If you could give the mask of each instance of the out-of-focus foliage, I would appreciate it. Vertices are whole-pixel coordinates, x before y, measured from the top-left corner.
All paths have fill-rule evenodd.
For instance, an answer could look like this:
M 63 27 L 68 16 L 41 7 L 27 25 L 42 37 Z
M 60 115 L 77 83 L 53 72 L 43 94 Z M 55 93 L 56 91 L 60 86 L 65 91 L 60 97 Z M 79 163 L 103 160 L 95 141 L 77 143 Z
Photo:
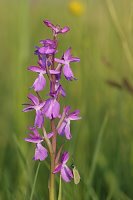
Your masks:
M 79 15 L 75 14 L 77 8 L 72 5 L 72 0 L 0 0 L 0 36 L 1 40 L 0 57 L 0 99 L 1 103 L 0 124 L 1 129 L 0 140 L 0 167 L 1 171 L 0 182 L 0 199 L 5 200 L 24 199 L 28 200 L 30 195 L 35 172 L 37 165 L 32 159 L 34 149 L 32 145 L 27 144 L 23 140 L 27 133 L 27 125 L 32 123 L 33 113 L 22 114 L 22 103 L 26 102 L 26 98 L 35 77 L 36 76 L 26 70 L 27 66 L 37 63 L 34 54 L 34 46 L 38 45 L 40 39 L 51 37 L 50 31 L 42 25 L 43 19 L 48 19 L 57 24 L 66 25 L 70 26 L 71 31 L 64 36 L 60 36 L 60 50 L 59 55 L 70 46 L 73 47 L 73 55 L 81 57 L 79 66 L 75 65 L 71 66 L 78 80 L 69 83 L 64 80 L 64 86 L 67 90 L 66 104 L 72 105 L 73 110 L 77 108 L 81 110 L 82 120 L 72 124 L 72 130 L 73 138 L 71 142 L 66 143 L 64 149 L 67 145 L 72 156 L 71 156 L 81 175 L 81 181 L 79 185 L 69 184 L 63 183 L 63 200 L 86 200 L 90 199 L 125 200 L 133 199 L 133 192 L 132 188 L 133 178 L 133 97 L 132 93 L 133 89 L 133 27 L 133 4 L 132 0 L 83 0 L 77 1 Z M 48 190 L 47 186 L 48 174 L 48 166 L 45 162 L 41 164 L 33 198 L 36 200 L 48 199 Z

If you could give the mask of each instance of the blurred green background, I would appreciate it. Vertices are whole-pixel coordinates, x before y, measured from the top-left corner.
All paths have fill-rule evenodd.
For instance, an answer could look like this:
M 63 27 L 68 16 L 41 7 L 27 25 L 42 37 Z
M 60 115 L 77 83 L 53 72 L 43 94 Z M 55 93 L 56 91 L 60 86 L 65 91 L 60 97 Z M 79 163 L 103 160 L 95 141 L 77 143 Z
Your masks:
M 73 139 L 65 144 L 65 149 L 69 149 L 71 156 L 70 163 L 74 161 L 81 175 L 81 183 L 76 187 L 73 182 L 69 184 L 63 182 L 63 200 L 105 200 L 129 200 L 133 199 L 133 95 L 132 97 L 133 89 L 133 37 L 133 0 L 81 0 L 78 5 L 74 5 L 72 0 L 0 0 L 0 36 L 1 40 L 0 61 L 0 98 L 1 104 L 0 125 L 1 129 L 0 140 L 0 200 L 28 200 L 30 196 L 37 164 L 32 159 L 34 152 L 34 145 L 25 143 L 23 139 L 26 135 L 27 131 L 27 127 L 33 123 L 34 113 L 28 113 L 26 114 L 22 112 L 22 103 L 27 102 L 26 96 L 31 90 L 27 89 L 31 86 L 36 75 L 27 71 L 27 66 L 36 64 L 37 59 L 34 55 L 34 46 L 39 45 L 39 40 L 51 37 L 51 31 L 42 24 L 43 19 L 49 19 L 55 24 L 68 25 L 72 29 L 69 33 L 59 37 L 59 45 L 60 51 L 59 55 L 70 46 L 73 48 L 73 55 L 81 57 L 81 63 L 72 65 L 73 71 L 78 80 L 69 83 L 64 80 L 64 86 L 67 91 L 67 97 L 64 101 L 72 106 L 72 109 L 81 109 L 82 120 L 72 123 L 72 131 Z M 48 175 L 48 171 L 46 163 L 42 161 L 39 172 L 33 199 L 38 200 L 48 199 L 48 190 L 47 185 Z M 111 82 L 107 85 L 107 80 Z

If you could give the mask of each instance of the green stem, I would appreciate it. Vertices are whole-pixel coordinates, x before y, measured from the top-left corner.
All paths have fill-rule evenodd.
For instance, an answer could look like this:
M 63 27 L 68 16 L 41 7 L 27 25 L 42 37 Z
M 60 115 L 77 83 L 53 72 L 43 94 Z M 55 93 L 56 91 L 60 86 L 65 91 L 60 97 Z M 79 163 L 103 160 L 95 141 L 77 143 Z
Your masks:
M 60 176 L 59 188 L 58 199 L 59 200 L 63 199 L 62 198 L 62 185 L 61 174 Z
M 51 167 L 50 178 L 49 191 L 49 198 L 50 200 L 54 200 L 55 198 L 55 175 L 53 174 L 54 168 L 54 159 L 55 161 L 54 157 L 54 153 L 51 157 Z
M 41 163 L 39 162 L 36 170 L 36 174 L 35 175 L 33 184 L 31 193 L 30 198 L 30 200 L 34 199 L 33 198 L 33 196 L 35 188 L 36 183 L 39 170 L 40 166 Z
M 54 168 L 54 162 L 55 160 L 53 148 L 51 143 L 47 136 L 47 135 L 46 131 L 44 127 L 42 127 L 43 132 L 44 136 L 44 139 L 48 147 L 50 155 L 51 163 L 50 174 L 50 178 L 49 182 L 50 180 L 49 185 L 49 200 L 54 200 L 55 198 L 55 175 L 53 174 Z

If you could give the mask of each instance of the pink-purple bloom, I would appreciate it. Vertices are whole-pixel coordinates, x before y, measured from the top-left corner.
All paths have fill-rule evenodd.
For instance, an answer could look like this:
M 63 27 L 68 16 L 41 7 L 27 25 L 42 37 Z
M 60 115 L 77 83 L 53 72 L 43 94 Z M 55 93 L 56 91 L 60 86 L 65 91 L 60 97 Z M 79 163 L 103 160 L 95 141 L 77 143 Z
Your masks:
M 29 128 L 33 133 L 32 135 L 30 132 L 29 137 L 25 138 L 25 141 L 33 143 L 37 144 L 36 145 L 34 157 L 33 159 L 35 160 L 39 160 L 41 161 L 45 160 L 48 155 L 47 149 L 44 147 L 43 147 L 41 143 L 43 142 L 43 137 L 41 136 L 40 135 L 38 131 L 35 127 L 31 127 Z
M 57 98 L 49 98 L 48 100 L 47 98 L 45 105 L 43 109 L 43 113 L 46 117 L 50 119 L 57 118 L 59 117 L 60 108 L 60 104 L 59 103 L 56 99 Z
M 61 59 L 55 58 L 55 61 L 59 63 L 63 64 L 63 71 L 64 75 L 67 80 L 71 80 L 75 79 L 74 75 L 70 67 L 70 63 L 73 62 L 79 62 L 80 60 L 79 58 L 75 57 L 74 58 L 71 54 L 71 48 L 70 48 L 68 49 L 67 49 L 63 56 L 63 59 Z
M 38 47 L 38 51 L 41 55 L 42 54 L 48 55 L 53 54 L 57 52 L 56 48 L 57 44 L 55 40 L 47 39 L 45 40 L 41 40 L 40 42 L 43 46 L 42 47 Z
M 29 69 L 28 70 L 39 73 L 39 74 L 35 81 L 34 82 L 32 87 L 33 87 L 36 92 L 38 92 L 44 89 L 44 88 L 46 84 L 46 80 L 43 75 L 47 73 L 45 69 L 46 68 L 44 68 L 40 66 L 31 66 L 27 68 Z M 61 73 L 55 70 L 49 70 L 49 73 L 52 74 L 58 74 Z
M 44 108 L 45 102 L 46 101 L 40 102 L 39 103 L 39 99 L 35 96 L 33 94 L 29 94 L 28 97 L 28 99 L 33 103 L 27 104 L 23 104 L 26 105 L 26 108 L 23 109 L 23 112 L 26 112 L 34 110 L 36 111 L 36 115 L 34 125 L 39 128 L 41 128 L 44 122 L 44 117 L 42 111 L 43 106 Z
M 62 28 L 61 29 L 60 25 L 56 25 L 56 26 L 52 24 L 49 20 L 44 20 L 44 24 L 48 27 L 52 29 L 54 36 L 55 36 L 60 33 L 62 33 L 62 34 L 67 32 L 71 29 L 70 28 L 66 26 Z
M 79 110 L 75 110 L 75 111 L 71 113 L 69 112 L 70 110 L 70 106 L 68 106 L 64 108 L 63 115 L 65 115 L 65 117 L 61 125 L 58 130 L 59 135 L 65 135 L 68 140 L 70 140 L 72 136 L 71 137 L 70 126 L 70 121 L 73 120 L 78 120 L 82 118 L 78 116 L 79 114 Z
M 55 173 L 55 174 L 59 172 L 61 173 L 61 175 L 62 179 L 66 182 L 70 182 L 73 177 L 73 174 L 71 170 L 66 164 L 69 159 L 69 153 L 67 152 L 65 152 L 62 154 L 61 161 L 55 168 L 53 173 Z

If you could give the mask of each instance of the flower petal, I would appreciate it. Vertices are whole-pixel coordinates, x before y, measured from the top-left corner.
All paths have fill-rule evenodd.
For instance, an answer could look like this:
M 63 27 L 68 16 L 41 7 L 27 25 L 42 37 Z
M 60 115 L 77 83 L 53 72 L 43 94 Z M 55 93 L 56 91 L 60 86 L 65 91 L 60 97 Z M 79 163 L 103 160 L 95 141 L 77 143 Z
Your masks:
M 51 28 L 54 29 L 55 27 L 49 20 L 45 20 L 43 21 L 46 26 Z
M 56 90 L 58 96 L 58 92 L 59 93 L 64 97 L 66 96 L 66 93 L 64 89 L 61 84 L 60 84 Z M 56 88 L 56 85 L 55 86 Z
M 28 70 L 39 73 L 44 73 L 42 74 L 46 73 L 46 69 L 45 71 L 43 68 L 36 66 L 31 66 L 27 68 L 29 69 Z
M 55 118 L 59 116 L 60 106 L 60 105 L 57 101 L 56 99 L 48 99 L 48 101 L 47 99 L 43 109 L 43 113 L 46 114 L 44 115 L 50 119 Z
M 40 103 L 38 107 L 37 105 L 38 109 L 36 110 L 41 110 L 44 106 L 46 102 L 47 101 L 44 101 Z
M 54 70 L 49 70 L 50 74 L 60 74 L 60 71 Z
M 71 80 L 74 79 L 74 76 L 69 64 L 65 64 L 63 68 L 63 72 L 65 77 L 67 80 Z
M 68 118 L 71 120 L 78 120 L 82 118 L 78 116 L 80 112 L 79 110 L 75 110 L 74 112 L 70 113 Z
M 70 128 L 70 121 L 68 121 L 65 127 L 65 134 L 67 139 L 70 140 L 72 136 L 71 137 Z
M 63 111 L 67 116 L 71 108 L 70 106 L 65 106 L 67 107 L 64 107 Z
M 76 57 L 71 57 L 70 61 L 73 62 L 80 62 L 80 58 Z
M 64 54 L 64 56 L 63 56 L 65 61 L 69 61 L 70 60 L 72 56 L 71 55 L 71 48 L 72 47 L 68 48 Z
M 35 121 L 34 125 L 39 128 L 41 128 L 44 122 L 44 118 L 42 113 L 41 110 L 37 110 L 36 113 Z
M 44 113 L 42 114 L 46 114 L 44 115 L 50 119 L 52 119 L 51 112 L 52 114 L 52 99 L 48 99 L 48 101 L 47 99 L 42 112 Z
M 62 154 L 61 161 L 62 164 L 66 164 L 67 160 L 68 162 L 69 157 L 69 153 L 67 152 L 65 152 Z
M 40 40 L 40 43 L 44 45 L 44 46 L 53 45 L 55 48 L 56 42 L 55 41 L 50 39 L 45 39 L 47 40 Z
M 43 139 L 37 138 L 25 138 L 24 140 L 28 142 L 35 143 L 39 143 L 43 141 Z
M 55 99 L 54 101 L 52 110 L 53 110 L 52 116 L 53 118 L 57 118 L 59 115 L 60 110 L 60 106 L 59 102 Z
M 64 135 L 65 133 L 65 129 L 66 123 L 67 122 L 63 121 L 59 129 L 58 130 L 59 135 Z
M 55 58 L 55 60 L 54 58 L 55 62 L 63 64 L 67 63 L 65 61 L 61 59 Z
M 65 165 L 61 170 L 61 175 L 62 179 L 66 182 L 70 182 L 73 177 L 72 170 L 71 172 L 70 168 Z
M 41 72 L 38 77 L 33 84 L 33 87 L 36 92 L 43 90 L 46 84 L 46 80 Z
M 45 47 L 40 47 L 38 51 L 40 52 L 38 53 L 45 54 L 52 54 L 56 52 L 55 48 L 53 48 L 49 46 Z
M 39 99 L 35 96 L 33 94 L 29 94 L 28 97 L 34 104 L 35 105 L 39 105 Z
M 55 168 L 53 172 L 55 174 L 59 172 L 60 170 L 61 172 L 62 164 L 58 164 Z
M 63 33 L 65 33 L 71 30 L 70 29 L 68 26 L 64 26 L 66 27 L 62 28 L 60 32 Z
M 24 139 L 25 141 L 35 143 L 39 143 L 43 141 L 42 135 L 41 137 L 38 131 L 35 127 L 29 127 L 29 130 L 33 132 L 33 134 L 29 133 L 28 137 Z
M 24 107 L 23 112 L 26 112 L 34 110 L 34 106 L 29 106 L 25 108 Z
M 48 155 L 47 149 L 43 147 L 40 143 L 38 143 L 35 150 L 34 160 L 41 160 L 39 161 L 45 160 Z

